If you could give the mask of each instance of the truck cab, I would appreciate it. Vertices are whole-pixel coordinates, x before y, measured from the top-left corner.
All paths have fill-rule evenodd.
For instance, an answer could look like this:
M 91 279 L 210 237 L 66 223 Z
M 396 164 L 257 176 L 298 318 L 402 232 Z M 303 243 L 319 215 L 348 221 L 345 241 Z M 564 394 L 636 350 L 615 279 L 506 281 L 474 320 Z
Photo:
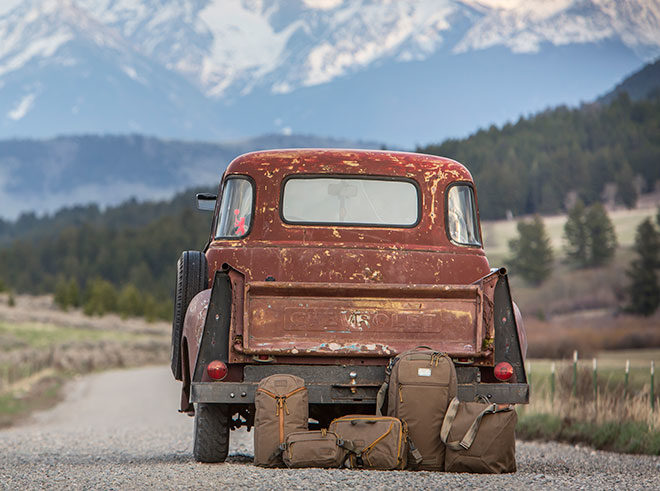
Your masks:
M 175 309 L 172 337 L 172 372 L 182 383 L 180 411 L 195 415 L 194 456 L 199 461 L 219 462 L 226 458 L 230 429 L 254 424 L 254 391 L 262 377 L 284 372 L 303 377 L 308 389 L 311 417 L 323 428 L 333 418 L 350 413 L 375 413 L 376 395 L 390 357 L 421 345 L 449 354 L 457 368 L 459 399 L 466 400 L 485 398 L 494 403 L 528 403 L 529 391 L 524 366 L 526 343 L 520 314 L 511 299 L 506 270 L 491 267 L 483 249 L 476 192 L 471 174 L 462 164 L 447 158 L 403 152 L 360 150 L 300 149 L 263 151 L 242 155 L 228 164 L 216 195 L 197 195 L 200 208 L 213 209 L 210 237 L 204 251 L 185 251 L 178 263 Z

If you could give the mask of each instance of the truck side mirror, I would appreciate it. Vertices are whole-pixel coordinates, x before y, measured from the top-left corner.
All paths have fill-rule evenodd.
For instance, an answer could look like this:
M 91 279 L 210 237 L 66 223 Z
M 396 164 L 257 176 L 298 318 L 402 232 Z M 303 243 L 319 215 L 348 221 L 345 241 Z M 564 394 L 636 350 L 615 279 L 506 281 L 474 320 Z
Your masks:
M 197 209 L 204 211 L 212 211 L 214 210 L 217 198 L 217 195 L 209 193 L 199 193 L 196 195 L 197 201 Z

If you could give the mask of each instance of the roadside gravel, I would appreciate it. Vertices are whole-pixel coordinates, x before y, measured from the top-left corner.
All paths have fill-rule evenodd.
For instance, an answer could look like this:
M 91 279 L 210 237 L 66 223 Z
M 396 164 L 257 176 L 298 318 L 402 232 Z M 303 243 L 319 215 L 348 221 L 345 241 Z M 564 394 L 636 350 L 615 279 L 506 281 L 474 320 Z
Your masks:
M 180 389 L 165 366 L 138 369 L 113 371 L 79 378 L 73 381 L 67 398 L 57 408 L 36 415 L 25 425 L 0 432 L 0 489 L 68 488 L 121 489 L 197 489 L 202 488 L 299 489 L 348 487 L 362 489 L 427 488 L 506 489 L 658 489 L 660 485 L 660 457 L 624 455 L 594 451 L 588 448 L 554 443 L 517 442 L 518 472 L 512 475 L 492 476 L 421 472 L 390 472 L 310 469 L 303 470 L 263 469 L 251 465 L 252 434 L 242 431 L 232 433 L 230 456 L 226 464 L 199 464 L 192 460 L 192 418 L 176 413 Z

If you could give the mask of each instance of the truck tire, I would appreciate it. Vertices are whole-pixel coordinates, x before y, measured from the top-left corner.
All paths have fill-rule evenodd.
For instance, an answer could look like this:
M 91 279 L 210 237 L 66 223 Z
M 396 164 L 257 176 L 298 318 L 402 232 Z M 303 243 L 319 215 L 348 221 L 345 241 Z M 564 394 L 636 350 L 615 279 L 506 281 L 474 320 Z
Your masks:
M 227 405 L 223 404 L 217 404 L 195 403 L 194 434 L 193 455 L 196 461 L 200 462 L 211 463 L 224 462 L 228 454 L 229 438 L 229 411 Z
M 205 255 L 198 251 L 184 251 L 179 260 L 178 259 L 172 332 L 171 357 L 171 369 L 176 380 L 182 380 L 181 355 L 181 343 L 184 319 L 189 304 L 193 297 L 203 290 L 207 288 L 208 278 L 208 267 Z

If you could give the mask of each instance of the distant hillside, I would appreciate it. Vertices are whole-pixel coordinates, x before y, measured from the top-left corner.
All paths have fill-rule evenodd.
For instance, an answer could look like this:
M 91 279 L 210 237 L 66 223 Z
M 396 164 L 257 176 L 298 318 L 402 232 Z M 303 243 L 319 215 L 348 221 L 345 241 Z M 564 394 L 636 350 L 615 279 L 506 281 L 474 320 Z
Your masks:
M 617 189 L 618 199 L 624 202 L 629 199 L 634 180 L 639 181 L 642 192 L 653 190 L 660 177 L 660 92 L 650 98 L 634 101 L 624 92 L 610 103 L 593 103 L 574 109 L 559 107 L 499 128 L 492 126 L 465 139 L 453 139 L 419 148 L 418 151 L 453 158 L 465 164 L 470 170 L 477 185 L 481 217 L 485 219 L 500 219 L 511 213 L 515 216 L 537 213 L 552 214 L 564 211 L 568 197 L 577 196 L 587 203 L 602 200 L 605 190 Z
M 633 101 L 652 97 L 654 92 L 660 90 L 660 58 L 653 63 L 647 65 L 639 71 L 628 77 L 611 91 L 598 99 L 598 102 L 605 103 L 610 103 L 619 95 L 624 92 L 628 94 Z
M 140 135 L 110 136 L 85 135 L 44 140 L 17 139 L 0 141 L 0 218 L 14 218 L 22 212 L 30 210 L 40 214 L 81 203 L 94 203 L 100 206 L 115 205 L 135 197 L 140 201 L 171 198 L 175 193 L 194 186 L 216 187 L 227 164 L 235 157 L 246 152 L 270 148 L 293 147 L 354 147 L 377 148 L 380 144 L 300 135 L 268 135 L 253 139 L 223 143 L 207 143 L 164 140 Z

